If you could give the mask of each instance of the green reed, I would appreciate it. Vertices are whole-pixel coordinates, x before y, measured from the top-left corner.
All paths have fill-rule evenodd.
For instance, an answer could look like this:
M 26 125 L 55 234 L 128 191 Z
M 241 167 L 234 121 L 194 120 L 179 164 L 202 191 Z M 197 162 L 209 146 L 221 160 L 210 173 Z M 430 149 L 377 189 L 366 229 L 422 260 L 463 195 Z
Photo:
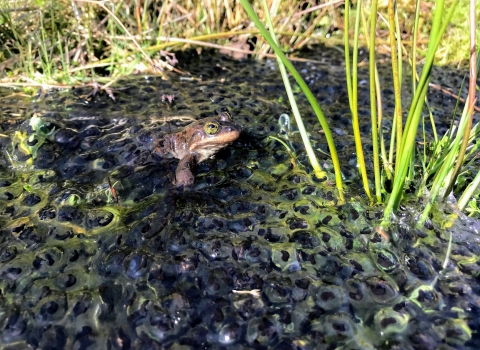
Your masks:
M 390 141 L 390 154 L 389 161 L 392 162 L 395 153 L 395 164 L 393 168 L 386 160 L 385 143 L 382 132 L 382 110 L 379 79 L 376 71 L 375 50 L 376 17 L 377 1 L 373 1 L 370 19 L 370 33 L 368 33 L 366 24 L 363 25 L 365 35 L 369 37 L 370 52 L 369 56 L 371 117 L 375 190 L 375 199 L 379 204 L 383 201 L 381 184 L 382 174 L 393 181 L 393 189 L 388 199 L 381 226 L 386 226 L 390 223 L 391 215 L 397 208 L 404 193 L 404 183 L 415 179 L 415 154 L 417 133 L 423 108 L 427 102 L 426 95 L 433 62 L 443 34 L 453 15 L 458 0 L 454 1 L 448 11 L 444 11 L 444 0 L 439 0 L 435 10 L 429 45 L 421 75 L 417 83 L 415 62 L 411 63 L 413 74 L 412 89 L 413 96 L 406 121 L 403 120 L 402 105 L 402 47 L 400 41 L 400 29 L 397 10 L 391 1 L 389 5 L 389 27 L 391 44 L 395 105 Z M 430 195 L 419 223 L 422 224 L 427 217 L 438 193 L 447 196 L 454 184 L 468 147 L 471 162 L 473 152 L 468 141 L 468 131 L 462 141 L 465 130 L 471 129 L 471 115 L 466 108 L 457 131 L 457 136 L 454 140 L 451 134 L 438 141 L 432 113 L 429 109 L 430 118 L 434 132 L 434 154 L 428 158 L 427 140 L 424 128 L 423 156 L 420 160 L 426 173 L 431 174 L 425 176 L 418 193 L 423 193 L 429 187 Z M 359 129 L 358 117 L 357 62 L 358 43 L 360 34 L 360 21 L 362 13 L 362 1 L 357 1 L 354 35 L 352 63 L 350 62 L 349 41 L 349 1 L 347 0 L 345 10 L 345 60 L 347 79 L 347 87 L 352 118 L 353 131 L 356 144 L 357 158 L 367 196 L 372 200 L 369 187 Z M 298 74 L 293 68 L 275 43 L 275 32 L 268 16 L 267 20 L 271 34 L 269 35 L 248 3 L 244 0 L 242 4 L 264 38 L 271 46 L 277 55 L 280 67 L 284 63 L 302 88 Z M 300 116 L 294 111 L 297 109 L 293 94 L 289 94 L 289 83 L 285 71 L 280 68 L 286 87 L 294 114 Z M 320 110 L 313 96 L 309 96 L 309 92 L 305 92 L 310 102 L 315 101 L 314 108 Z M 414 30 L 418 30 L 419 15 L 417 9 Z M 384 162 L 382 171 L 379 160 L 380 148 Z M 417 52 L 413 49 L 412 57 L 416 62 Z M 426 182 L 430 176 L 434 179 L 431 184 Z M 474 188 L 468 186 L 468 193 L 473 193 Z M 264 0 L 265 14 L 269 8 Z M 462 198 L 462 206 L 468 201 Z M 319 117 L 321 124 L 323 118 Z M 470 103 L 469 108 L 474 105 Z M 450 185 L 444 181 L 448 180 Z
M 303 79 L 278 46 L 263 25 L 247 0 L 240 0 L 243 7 L 260 32 L 262 36 L 268 43 L 274 51 L 277 56 L 282 62 L 290 73 L 294 78 L 311 105 L 323 129 L 326 138 L 333 164 L 335 173 L 336 185 L 339 192 L 340 199 L 343 200 L 343 186 L 340 165 L 333 138 L 327 122 L 321 109 L 312 93 Z
M 377 15 L 371 15 L 370 20 L 370 32 L 367 28 L 367 20 L 366 22 L 364 7 L 361 8 L 362 16 L 362 26 L 366 37 L 369 37 L 367 44 L 369 51 L 370 102 L 371 112 L 372 145 L 373 151 L 374 172 L 375 186 L 375 195 L 378 203 L 383 203 L 382 190 L 382 180 L 385 175 L 388 180 L 392 180 L 392 169 L 391 162 L 388 161 L 385 145 L 385 140 L 383 136 L 382 123 L 383 118 L 381 88 L 377 65 L 375 58 L 375 41 L 376 33 Z M 377 14 L 378 1 L 374 0 L 372 2 L 371 14 Z M 380 155 L 383 162 L 383 170 L 380 165 Z
M 323 178 L 327 175 L 321 168 L 314 152 L 298 108 L 291 86 L 285 66 L 280 58 L 277 55 L 277 62 L 284 84 L 285 88 L 292 110 L 294 116 L 311 165 L 317 178 Z M 263 3 L 266 19 L 270 34 L 274 42 L 278 45 L 278 42 L 274 30 L 270 15 L 270 11 L 266 2 L 266 0 L 262 0 Z
M 360 0 L 357 1 L 357 7 L 355 23 L 355 28 L 353 52 L 351 71 L 350 70 L 350 57 L 349 34 L 349 0 L 346 0 L 345 5 L 345 15 L 344 26 L 345 30 L 344 37 L 344 46 L 345 56 L 346 74 L 347 86 L 350 108 L 352 116 L 352 124 L 354 135 L 356 150 L 357 160 L 365 192 L 371 203 L 373 199 L 370 192 L 369 184 L 363 149 L 359 125 L 358 110 L 358 43 L 362 1 Z
M 462 195 L 459 199 L 458 203 L 458 207 L 461 211 L 465 210 L 466 207 L 469 203 L 470 199 L 474 194 L 475 190 L 480 186 L 480 170 L 479 170 L 476 175 L 474 179 L 472 181 L 467 187 Z M 477 209 L 478 213 L 480 213 L 480 210 L 476 208 L 476 200 L 474 199 L 470 202 L 473 209 Z
M 475 102 L 476 86 L 476 80 L 478 76 L 478 68 L 479 62 L 476 58 L 475 43 L 476 13 L 472 10 L 471 21 L 471 47 L 469 93 L 457 129 L 455 138 L 453 140 L 453 133 L 448 136 L 445 148 L 448 152 L 447 156 L 442 159 L 442 164 L 439 171 L 435 173 L 435 175 L 428 200 L 419 222 L 420 225 L 424 223 L 428 217 L 438 195 L 443 195 L 444 202 L 451 192 L 460 172 L 462 166 L 467 158 L 476 157 L 476 150 L 479 143 L 475 143 L 479 133 L 479 123 L 472 128 L 473 112 Z M 460 210 L 464 209 L 466 204 L 472 195 L 476 187 L 467 186 L 459 201 L 458 206 Z M 478 183 L 478 172 L 472 183 Z M 473 148 L 467 156 L 467 147 Z
M 397 160 L 395 166 L 395 174 L 392 192 L 385 208 L 382 225 L 388 225 L 391 219 L 391 215 L 397 208 L 400 202 L 403 192 L 403 188 L 409 168 L 413 166 L 413 157 L 416 140 L 416 136 L 427 91 L 434 58 L 443 34 L 451 19 L 458 0 L 454 0 L 444 19 L 444 0 L 438 0 L 436 4 L 432 28 L 430 34 L 430 40 L 424 65 L 421 76 L 411 103 L 403 134 L 400 145 L 400 155 L 397 154 Z M 390 31 L 395 30 L 390 26 Z
M 370 80 L 369 84 L 370 88 L 371 127 L 372 133 L 373 160 L 374 166 L 375 197 L 378 203 L 382 203 L 381 184 L 381 173 L 379 155 L 379 137 L 383 138 L 381 142 L 384 145 L 383 136 L 381 132 L 381 119 L 377 119 L 377 101 L 382 98 L 377 96 L 377 92 L 380 92 L 378 73 L 375 60 L 375 40 L 378 0 L 373 0 L 372 3 L 370 22 L 370 33 L 368 35 L 364 13 L 362 7 L 362 19 L 365 33 L 369 38 L 369 74 Z M 390 178 L 387 166 L 386 172 Z M 378 108 L 379 111 L 382 108 Z
M 393 188 L 388 198 L 381 227 L 389 225 L 392 213 L 396 210 L 402 198 L 406 181 L 414 181 L 417 177 L 415 155 L 417 133 L 424 105 L 427 105 L 434 136 L 433 146 L 430 147 L 423 126 L 423 154 L 420 160 L 423 170 L 423 179 L 418 187 L 418 194 L 424 195 L 426 191 L 430 191 L 424 209 L 419 221 L 419 225 L 424 224 L 439 193 L 445 199 L 452 190 L 465 160 L 474 161 L 475 150 L 478 145 L 471 145 L 475 137 L 470 137 L 470 129 L 473 134 L 477 134 L 477 125 L 472 129 L 472 115 L 475 75 L 471 72 L 469 101 L 466 105 L 455 134 L 450 132 L 438 141 L 434 120 L 426 96 L 431 71 L 434 59 L 442 37 L 453 16 L 458 0 L 454 1 L 447 11 L 444 7 L 444 0 L 438 0 L 436 4 L 428 49 L 421 75 L 417 82 L 416 66 L 417 56 L 416 44 L 419 25 L 419 1 L 417 1 L 413 36 L 414 44 L 412 51 L 412 101 L 409 107 L 407 119 L 403 121 L 402 104 L 402 48 L 400 41 L 400 29 L 397 9 L 393 0 L 388 3 L 388 23 L 390 40 L 391 64 L 395 104 L 390 141 L 390 156 L 386 162 L 381 118 L 381 96 L 377 93 L 380 88 L 376 73 L 375 52 L 375 42 L 377 7 L 377 2 L 373 0 L 370 16 L 370 33 L 365 22 L 363 28 L 365 36 L 370 38 L 369 45 L 370 97 L 375 190 L 375 197 L 378 204 L 383 201 L 381 186 L 381 173 L 391 180 L 391 163 L 395 154 Z M 345 41 L 345 60 L 347 79 L 347 86 L 358 159 L 358 165 L 361 170 L 364 166 L 359 151 L 361 143 L 356 131 L 357 123 L 356 75 L 357 75 L 355 55 L 359 35 L 358 24 L 359 15 L 363 10 L 361 1 L 357 1 L 355 29 L 353 40 L 354 53 L 352 67 L 350 66 L 349 39 L 349 0 L 345 5 Z M 475 190 L 475 186 L 467 186 L 466 194 L 462 197 L 458 207 L 464 208 Z M 472 36 L 471 40 L 473 44 L 476 24 L 472 23 L 470 32 Z M 384 169 L 380 169 L 379 159 L 380 149 L 381 148 Z M 433 154 L 428 156 L 429 149 L 433 149 Z M 472 181 L 477 184 L 479 175 Z M 476 51 L 474 44 L 470 52 Z M 370 198 L 368 187 L 365 191 Z M 472 21 L 475 16 L 471 14 Z
M 391 55 L 391 60 L 394 89 L 395 106 L 394 121 L 396 138 L 394 143 L 392 137 L 391 149 L 393 148 L 393 144 L 396 143 L 396 164 L 398 165 L 399 161 L 402 152 L 401 143 L 403 131 L 402 105 L 401 102 L 401 80 L 402 70 L 400 65 L 401 59 L 399 61 L 398 56 L 401 56 L 401 52 L 395 44 L 400 40 L 396 35 L 395 21 L 396 11 L 395 5 L 393 1 L 388 1 L 388 16 L 389 32 Z M 395 176 L 397 173 L 398 166 L 395 166 Z

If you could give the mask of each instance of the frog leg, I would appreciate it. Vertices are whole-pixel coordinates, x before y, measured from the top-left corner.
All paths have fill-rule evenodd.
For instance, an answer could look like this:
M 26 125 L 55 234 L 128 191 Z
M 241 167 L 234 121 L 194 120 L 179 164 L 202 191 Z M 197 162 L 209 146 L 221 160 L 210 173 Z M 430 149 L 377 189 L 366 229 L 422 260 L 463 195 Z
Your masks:
M 197 160 L 195 154 L 189 154 L 181 159 L 177 166 L 176 171 L 175 177 L 176 179 L 175 183 L 177 187 L 191 187 L 194 182 L 194 176 L 192 170 L 197 164 Z

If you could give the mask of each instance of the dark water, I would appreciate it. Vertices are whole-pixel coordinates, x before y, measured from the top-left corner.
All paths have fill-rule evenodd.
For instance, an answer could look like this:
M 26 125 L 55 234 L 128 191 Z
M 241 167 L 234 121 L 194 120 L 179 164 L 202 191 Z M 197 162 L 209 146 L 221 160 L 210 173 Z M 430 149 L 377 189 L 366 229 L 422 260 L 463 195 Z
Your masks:
M 233 61 L 218 55 L 179 54 L 180 67 L 198 79 L 147 77 L 133 77 L 114 84 L 115 103 L 105 94 L 89 97 L 89 88 L 47 93 L 32 99 L 1 89 L 0 126 L 0 349 L 375 349 L 476 349 L 480 347 L 479 223 L 462 216 L 449 228 L 443 227 L 452 211 L 447 205 L 437 208 L 430 224 L 423 230 L 413 229 L 418 213 L 408 205 L 400 211 L 391 232 L 392 244 L 380 246 L 374 231 L 382 215 L 382 206 L 368 207 L 357 172 L 341 52 L 321 47 L 308 56 L 321 62 L 296 64 L 318 99 L 334 132 L 348 189 L 347 204 L 338 205 L 333 184 L 313 178 L 297 132 L 289 136 L 298 158 L 294 162 L 280 143 L 266 140 L 267 135 L 279 136 L 278 117 L 288 109 L 274 62 Z M 135 163 L 151 146 L 151 133 L 171 132 L 188 123 L 188 117 L 202 118 L 215 115 L 218 108 L 227 108 L 244 130 L 237 141 L 197 167 L 195 189 L 182 194 L 171 183 L 177 160 L 161 160 L 141 166 Z M 430 102 L 442 134 L 448 126 L 440 121 L 451 116 L 456 100 L 432 91 Z M 370 155 L 367 71 L 361 71 L 360 111 L 365 151 Z M 304 115 L 315 149 L 328 150 L 317 121 L 302 99 Z M 458 70 L 436 71 L 433 81 L 457 90 L 462 78 Z M 388 67 L 381 67 L 385 115 L 393 113 L 393 99 Z M 452 238 L 451 258 L 443 269 L 450 234 Z M 322 165 L 330 169 L 330 159 L 318 151 Z M 29 122 L 40 117 L 41 128 L 35 132 Z M 34 159 L 24 150 L 25 144 L 34 148 Z M 174 95 L 174 102 L 162 101 L 162 95 Z M 109 182 L 118 195 L 118 204 L 111 195 Z

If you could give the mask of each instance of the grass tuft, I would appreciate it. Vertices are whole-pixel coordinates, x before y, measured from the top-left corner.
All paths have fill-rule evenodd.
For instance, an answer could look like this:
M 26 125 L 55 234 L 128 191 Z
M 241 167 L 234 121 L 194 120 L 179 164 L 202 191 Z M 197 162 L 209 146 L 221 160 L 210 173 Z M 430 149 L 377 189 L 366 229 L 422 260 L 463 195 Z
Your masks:
M 125 0 L 100 1 L 90 0 L 34 0 L 0 1 L 0 82 L 13 84 L 19 82 L 25 77 L 42 84 L 55 85 L 73 85 L 94 79 L 104 83 L 123 75 L 148 71 L 158 73 L 166 69 L 171 70 L 174 65 L 164 53 L 169 50 L 214 45 L 227 53 L 250 54 L 259 57 L 269 54 L 270 48 L 254 28 L 239 1 L 210 0 L 188 1 L 167 0 L 162 2 Z M 314 43 L 326 42 L 335 45 L 341 41 L 343 25 L 344 9 L 342 0 L 331 0 L 314 6 L 309 2 L 267 0 L 269 9 L 275 4 L 275 12 L 272 19 L 279 45 L 287 53 Z M 437 54 L 437 58 L 443 63 L 468 59 L 468 40 L 464 34 L 469 22 L 465 20 L 468 10 L 468 0 L 460 0 L 459 9 L 455 15 L 444 39 L 447 48 Z M 432 4 L 428 2 L 421 5 L 418 43 L 420 52 L 425 51 L 428 43 L 428 30 L 431 26 L 431 12 Z M 399 1 L 399 26 L 405 34 L 411 32 L 415 8 L 407 1 Z M 377 30 L 376 43 L 378 52 L 388 52 L 388 31 L 384 24 Z M 266 12 L 260 2 L 253 2 L 253 8 L 263 23 L 266 18 Z M 412 38 L 403 34 L 403 44 L 412 46 Z M 366 46 L 367 36 L 359 35 L 358 40 L 360 45 Z M 386 7 L 379 4 L 379 14 L 386 17 Z

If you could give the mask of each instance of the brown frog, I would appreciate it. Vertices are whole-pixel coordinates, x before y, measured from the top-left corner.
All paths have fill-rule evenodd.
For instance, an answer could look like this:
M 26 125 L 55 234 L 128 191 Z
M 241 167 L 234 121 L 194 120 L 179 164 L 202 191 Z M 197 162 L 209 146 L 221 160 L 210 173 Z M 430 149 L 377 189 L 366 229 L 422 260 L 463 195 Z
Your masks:
M 194 176 L 191 169 L 197 164 L 212 156 L 218 151 L 226 146 L 238 138 L 242 128 L 234 122 L 228 112 L 221 112 L 217 116 L 205 118 L 192 123 L 178 132 L 166 135 L 164 138 L 158 140 L 155 144 L 154 152 L 163 157 L 181 159 L 176 169 L 175 180 L 176 187 L 188 187 L 194 184 Z

